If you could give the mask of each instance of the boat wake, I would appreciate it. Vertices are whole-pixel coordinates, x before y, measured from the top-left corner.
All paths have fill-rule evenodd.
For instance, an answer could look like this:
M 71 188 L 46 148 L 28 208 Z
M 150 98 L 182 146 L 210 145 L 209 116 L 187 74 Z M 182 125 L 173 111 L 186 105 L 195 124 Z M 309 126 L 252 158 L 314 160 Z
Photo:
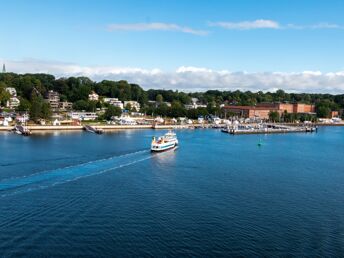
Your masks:
M 89 162 L 67 167 L 37 173 L 26 176 L 0 180 L 0 196 L 4 197 L 20 193 L 43 189 L 57 185 L 77 180 L 81 178 L 97 175 L 131 165 L 151 158 L 152 156 L 148 150 L 142 150 L 136 152 Z

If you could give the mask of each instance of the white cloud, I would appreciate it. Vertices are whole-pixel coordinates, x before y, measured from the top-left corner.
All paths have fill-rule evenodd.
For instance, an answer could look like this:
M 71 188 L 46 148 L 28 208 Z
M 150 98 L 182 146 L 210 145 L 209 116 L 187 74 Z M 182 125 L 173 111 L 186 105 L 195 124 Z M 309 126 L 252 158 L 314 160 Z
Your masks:
M 207 26 L 214 27 L 219 27 L 230 30 L 242 30 L 265 29 L 293 29 L 297 30 L 310 29 L 344 29 L 344 26 L 332 23 L 325 22 L 316 24 L 306 25 L 294 24 L 290 23 L 285 25 L 281 24 L 277 21 L 264 19 L 260 19 L 252 21 L 230 22 L 209 22 Z
M 10 60 L 5 60 L 7 70 L 11 72 L 22 73 L 50 73 L 57 77 L 78 76 L 87 76 L 94 80 L 99 81 L 106 79 L 113 80 L 127 80 L 133 83 L 137 83 L 146 89 L 152 88 L 159 89 L 169 89 L 189 91 L 204 91 L 209 89 L 230 90 L 247 90 L 256 91 L 261 90 L 266 91 L 280 89 L 290 92 L 312 92 L 342 94 L 344 93 L 344 71 L 325 73 L 318 71 L 307 71 L 291 73 L 279 72 L 259 72 L 255 73 L 241 72 L 234 72 L 226 70 L 218 71 L 206 68 L 182 66 L 171 72 L 166 72 L 159 69 L 150 69 L 118 67 L 87 67 L 68 63 L 50 62 L 32 59 L 16 61 Z
M 319 24 L 311 25 L 310 28 L 315 29 L 344 29 L 344 26 L 338 25 L 339 24 L 323 23 L 317 23 Z
M 237 30 L 242 30 L 261 29 L 279 29 L 280 27 L 279 23 L 275 21 L 271 20 L 260 19 L 252 21 L 230 22 L 209 22 L 208 25 L 214 27 L 221 27 L 226 29 Z
M 203 36 L 208 34 L 208 32 L 203 30 L 199 30 L 193 29 L 189 27 L 181 26 L 175 24 L 165 23 L 161 23 L 155 22 L 157 23 L 140 23 L 118 24 L 119 23 L 107 25 L 107 29 L 110 31 L 155 31 L 153 30 L 160 31 L 173 31 L 186 33 Z

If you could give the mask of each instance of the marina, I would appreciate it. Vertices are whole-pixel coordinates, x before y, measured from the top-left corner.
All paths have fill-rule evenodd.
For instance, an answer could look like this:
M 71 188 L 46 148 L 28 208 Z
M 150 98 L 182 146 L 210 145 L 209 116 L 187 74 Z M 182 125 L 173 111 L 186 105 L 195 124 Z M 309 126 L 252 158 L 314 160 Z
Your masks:
M 222 132 L 231 134 L 235 135 L 240 134 L 266 134 L 287 133 L 308 133 L 317 132 L 317 127 L 315 126 L 294 126 L 275 124 L 264 124 L 246 125 L 242 125 L 238 124 L 240 125 L 228 126 L 226 127 L 221 130 Z

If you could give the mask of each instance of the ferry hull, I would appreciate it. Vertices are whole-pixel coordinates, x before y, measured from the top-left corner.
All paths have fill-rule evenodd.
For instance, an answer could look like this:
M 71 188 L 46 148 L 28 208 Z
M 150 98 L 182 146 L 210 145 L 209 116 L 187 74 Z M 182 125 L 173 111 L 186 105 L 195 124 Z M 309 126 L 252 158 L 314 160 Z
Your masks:
M 176 146 L 179 144 L 176 142 L 172 143 L 171 143 L 164 146 L 162 145 L 152 145 L 151 148 L 151 152 L 162 152 L 170 150 L 176 148 Z
M 170 147 L 158 149 L 151 148 L 151 152 L 154 153 L 163 152 L 176 149 L 177 147 L 176 143 L 175 145 Z

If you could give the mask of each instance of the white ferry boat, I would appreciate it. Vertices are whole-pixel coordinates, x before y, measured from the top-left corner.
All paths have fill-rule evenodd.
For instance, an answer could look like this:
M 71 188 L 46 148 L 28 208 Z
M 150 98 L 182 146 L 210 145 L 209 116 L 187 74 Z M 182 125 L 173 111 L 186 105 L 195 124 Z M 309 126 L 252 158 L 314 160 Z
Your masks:
M 170 131 L 163 136 L 158 138 L 154 137 L 153 138 L 151 145 L 151 151 L 154 152 L 160 152 L 176 148 L 178 144 L 178 140 L 175 133 L 171 131 Z

